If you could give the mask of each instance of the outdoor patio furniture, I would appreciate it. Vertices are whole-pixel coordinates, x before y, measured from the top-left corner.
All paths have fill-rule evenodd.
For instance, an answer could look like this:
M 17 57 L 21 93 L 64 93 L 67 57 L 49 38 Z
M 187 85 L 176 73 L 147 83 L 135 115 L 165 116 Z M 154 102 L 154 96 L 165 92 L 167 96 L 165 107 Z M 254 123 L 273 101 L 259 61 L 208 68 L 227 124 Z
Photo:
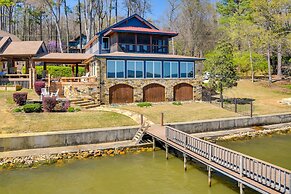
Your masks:
M 57 100 L 59 96 L 58 97 L 59 90 L 59 88 L 55 93 L 51 93 L 51 97 L 56 97 Z
M 50 96 L 49 91 L 45 88 L 41 88 L 41 101 L 43 97 L 45 97 Z
M 80 80 L 83 82 L 88 82 L 88 77 L 89 79 L 90 72 L 87 72 L 86 75 L 81 77 L 82 78 L 84 78 Z

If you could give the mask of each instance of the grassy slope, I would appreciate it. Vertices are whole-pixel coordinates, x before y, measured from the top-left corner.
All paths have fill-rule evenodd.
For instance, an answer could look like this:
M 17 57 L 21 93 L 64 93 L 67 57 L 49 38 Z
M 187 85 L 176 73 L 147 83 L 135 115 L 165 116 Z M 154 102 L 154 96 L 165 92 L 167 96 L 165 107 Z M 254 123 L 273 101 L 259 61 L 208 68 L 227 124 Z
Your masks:
M 0 133 L 28 132 L 52 131 L 63 130 L 81 129 L 90 128 L 99 128 L 120 126 L 124 126 L 137 125 L 133 120 L 125 116 L 116 113 L 96 111 L 84 111 L 73 113 L 33 113 L 29 114 L 21 113 L 13 113 L 12 110 L 15 106 L 12 97 L 12 92 L 0 92 L 0 117 L 2 121 L 0 128 Z M 35 97 L 33 91 L 29 91 L 29 98 Z
M 194 103 L 184 104 L 181 106 L 175 106 L 170 103 L 157 105 L 147 108 L 142 108 L 135 106 L 137 105 L 120 106 L 120 108 L 137 112 L 144 115 L 156 123 L 160 123 L 160 116 L 161 112 L 165 112 L 165 122 L 178 122 L 198 120 L 205 119 L 212 119 L 217 118 L 228 117 L 241 116 L 234 113 L 217 107 L 213 105 L 207 103 L 203 103 L 193 102 Z M 252 98 L 256 99 L 254 106 L 255 106 L 254 110 L 256 115 L 262 114 L 266 114 L 286 112 L 291 112 L 291 107 L 286 105 L 280 104 L 279 102 L 282 98 L 286 98 L 291 97 L 291 90 L 286 89 L 283 84 L 280 89 L 280 84 L 275 84 L 270 88 L 265 82 L 253 83 L 248 80 L 242 80 L 238 82 L 238 87 L 232 88 L 225 91 L 224 94 L 229 97 Z
M 241 97 L 251 98 L 255 99 L 254 106 L 254 113 L 257 115 L 276 113 L 287 112 L 291 112 L 291 106 L 288 106 L 280 103 L 280 101 L 284 98 L 291 98 L 291 90 L 287 89 L 286 89 L 285 85 L 279 83 L 275 83 L 270 86 L 265 82 L 263 81 L 252 83 L 251 81 L 247 80 L 242 80 L 238 82 L 238 87 L 232 88 L 225 91 L 224 94 L 228 97 L 238 97 L 243 98 Z

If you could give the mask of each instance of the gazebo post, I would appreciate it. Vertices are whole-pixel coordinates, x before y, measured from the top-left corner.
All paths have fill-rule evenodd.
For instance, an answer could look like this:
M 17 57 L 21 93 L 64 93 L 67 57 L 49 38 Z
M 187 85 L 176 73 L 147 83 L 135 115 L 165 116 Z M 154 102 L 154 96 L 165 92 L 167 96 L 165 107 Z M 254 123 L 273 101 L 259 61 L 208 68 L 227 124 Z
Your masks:
M 25 63 L 25 74 L 28 74 L 29 72 L 29 60 L 26 60 Z
M 45 78 L 46 76 L 47 69 L 47 65 L 46 62 L 44 62 L 43 67 L 42 78 Z
M 75 75 L 75 73 L 73 72 L 75 72 L 74 68 L 74 64 L 73 63 L 71 67 L 72 69 L 72 77 L 76 76 Z
M 77 62 L 76 67 L 76 73 L 75 77 L 78 77 L 79 71 L 79 64 Z

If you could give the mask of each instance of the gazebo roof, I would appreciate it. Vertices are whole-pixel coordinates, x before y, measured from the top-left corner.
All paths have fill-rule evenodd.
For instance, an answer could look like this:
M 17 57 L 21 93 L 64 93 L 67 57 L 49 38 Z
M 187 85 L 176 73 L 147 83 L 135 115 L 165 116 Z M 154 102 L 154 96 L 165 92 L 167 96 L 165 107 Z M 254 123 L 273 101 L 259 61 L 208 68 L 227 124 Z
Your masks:
M 33 58 L 33 61 L 38 62 L 55 63 L 73 64 L 81 64 L 86 60 L 88 60 L 94 56 L 94 54 L 75 53 L 74 53 L 50 53 L 42 56 L 36 57 Z

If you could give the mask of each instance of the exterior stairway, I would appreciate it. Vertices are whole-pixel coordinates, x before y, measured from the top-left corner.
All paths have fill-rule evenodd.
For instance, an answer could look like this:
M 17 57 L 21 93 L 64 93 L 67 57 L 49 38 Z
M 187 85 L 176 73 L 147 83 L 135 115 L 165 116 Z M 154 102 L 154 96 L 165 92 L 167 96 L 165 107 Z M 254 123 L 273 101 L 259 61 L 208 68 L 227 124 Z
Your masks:
M 142 138 L 145 133 L 145 131 L 151 126 L 147 123 L 143 123 L 139 129 L 136 133 L 132 140 L 133 141 L 134 141 L 136 145 L 142 143 Z
M 74 106 L 78 106 L 85 109 L 95 108 L 101 105 L 97 104 L 93 98 L 79 98 L 81 99 L 76 99 L 70 100 L 71 104 L 76 105 Z

